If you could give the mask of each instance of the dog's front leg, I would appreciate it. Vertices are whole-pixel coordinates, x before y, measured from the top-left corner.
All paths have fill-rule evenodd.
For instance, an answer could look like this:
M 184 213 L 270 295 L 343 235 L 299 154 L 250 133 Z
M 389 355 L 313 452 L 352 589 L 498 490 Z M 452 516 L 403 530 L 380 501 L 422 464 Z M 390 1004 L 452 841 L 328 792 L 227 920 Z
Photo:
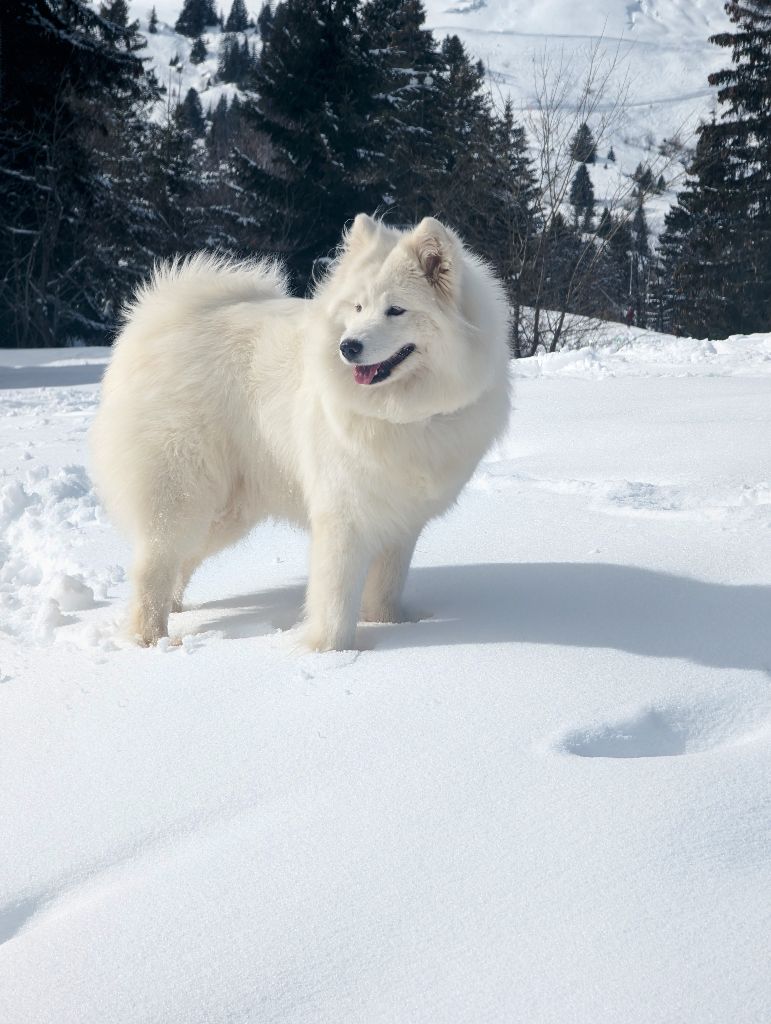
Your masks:
M 403 542 L 385 549 L 374 560 L 369 571 L 363 593 L 361 612 L 362 620 L 368 622 L 395 623 L 416 620 L 403 607 L 401 598 L 418 534 L 416 533 L 404 538 Z
M 356 622 L 370 554 L 361 538 L 345 518 L 345 512 L 311 517 L 311 552 L 309 580 L 306 599 L 306 621 L 304 639 L 308 646 L 317 651 L 353 649 L 355 642 Z

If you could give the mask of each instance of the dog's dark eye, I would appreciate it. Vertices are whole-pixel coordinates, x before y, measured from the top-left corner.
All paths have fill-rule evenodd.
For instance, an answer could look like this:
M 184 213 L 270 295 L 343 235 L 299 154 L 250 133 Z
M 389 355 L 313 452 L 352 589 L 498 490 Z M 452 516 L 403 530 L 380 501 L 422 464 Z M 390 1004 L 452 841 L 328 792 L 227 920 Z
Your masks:
M 356 313 L 360 313 L 362 311 L 362 307 L 361 304 L 356 303 L 358 304 L 353 305 Z
M 386 316 L 399 316 L 405 313 L 405 309 L 397 306 L 390 306 L 386 311 Z

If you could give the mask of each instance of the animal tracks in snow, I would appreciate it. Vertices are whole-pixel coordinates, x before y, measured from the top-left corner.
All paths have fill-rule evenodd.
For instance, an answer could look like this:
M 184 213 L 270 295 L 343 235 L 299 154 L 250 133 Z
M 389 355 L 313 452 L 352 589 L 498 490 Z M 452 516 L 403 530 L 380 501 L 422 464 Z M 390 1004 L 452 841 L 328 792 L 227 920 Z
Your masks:
M 688 705 L 682 704 L 643 708 L 629 715 L 565 732 L 553 746 L 562 753 L 587 758 L 649 758 L 696 754 L 718 749 L 735 748 L 754 743 L 771 740 L 771 712 L 768 706 L 745 706 L 737 700 Z

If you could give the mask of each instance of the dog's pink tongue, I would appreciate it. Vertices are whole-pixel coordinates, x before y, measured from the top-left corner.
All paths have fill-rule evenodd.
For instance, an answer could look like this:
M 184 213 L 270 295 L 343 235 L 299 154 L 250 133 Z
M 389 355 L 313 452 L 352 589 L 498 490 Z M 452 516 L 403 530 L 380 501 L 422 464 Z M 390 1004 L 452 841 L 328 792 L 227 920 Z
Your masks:
M 367 385 L 371 383 L 381 364 L 374 364 L 372 365 L 360 365 L 355 367 L 354 372 L 355 379 L 357 383 Z

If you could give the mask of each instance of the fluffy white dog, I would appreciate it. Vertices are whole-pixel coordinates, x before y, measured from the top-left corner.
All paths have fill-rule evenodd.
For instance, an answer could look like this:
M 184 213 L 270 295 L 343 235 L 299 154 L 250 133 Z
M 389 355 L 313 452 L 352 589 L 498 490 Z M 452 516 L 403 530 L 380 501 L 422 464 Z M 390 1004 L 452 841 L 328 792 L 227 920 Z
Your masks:
M 354 645 L 357 620 L 395 622 L 402 620 L 401 594 L 415 543 L 424 524 L 452 505 L 484 453 L 506 425 L 510 407 L 506 303 L 502 289 L 485 264 L 466 250 L 454 232 L 428 217 L 411 231 L 399 231 L 360 214 L 355 220 L 327 277 L 310 300 L 289 298 L 280 267 L 271 263 L 235 263 L 203 254 L 159 269 L 131 306 L 104 379 L 101 405 L 91 434 L 95 481 L 111 515 L 135 544 L 131 630 L 145 646 L 167 635 L 169 612 L 179 610 L 188 578 L 205 558 L 234 543 L 262 519 L 275 516 L 311 528 L 311 553 L 304 639 L 313 650 L 346 649 Z

